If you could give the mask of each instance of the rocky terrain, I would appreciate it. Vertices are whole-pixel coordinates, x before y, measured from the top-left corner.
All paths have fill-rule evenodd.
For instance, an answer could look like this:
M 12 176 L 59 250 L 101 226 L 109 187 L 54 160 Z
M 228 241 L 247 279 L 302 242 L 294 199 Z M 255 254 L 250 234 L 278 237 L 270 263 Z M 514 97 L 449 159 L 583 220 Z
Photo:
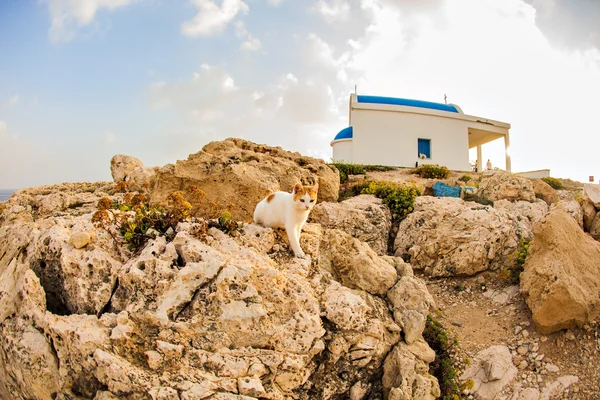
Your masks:
M 556 191 L 546 184 L 499 172 L 471 174 L 478 187 L 472 200 L 431 197 L 434 182 L 401 169 L 350 178 L 349 185 L 367 179 L 419 184 L 426 194 L 417 198 L 412 212 L 399 224 L 379 198 L 364 194 L 338 203 L 339 177 L 337 170 L 321 161 L 290 152 L 237 139 L 212 143 L 186 160 L 161 167 L 147 167 L 132 157 L 116 155 L 110 164 L 114 182 L 64 184 L 20 190 L 0 207 L 0 399 L 391 399 L 434 399 L 441 396 L 440 378 L 429 373 L 437 354 L 423 338 L 428 316 L 441 322 L 453 340 L 449 348 L 463 398 L 518 400 L 600 399 L 600 329 L 597 319 L 600 307 L 600 192 L 592 185 Z M 152 202 L 167 203 L 171 192 L 181 191 L 197 212 L 166 234 L 150 234 L 138 252 L 128 249 L 118 234 L 92 223 L 101 198 L 120 205 L 130 192 L 149 191 Z M 307 258 L 294 258 L 283 232 L 255 225 L 250 220 L 254 205 L 270 191 L 291 189 L 296 182 L 320 184 L 319 200 L 300 240 Z M 530 245 L 519 286 L 506 278 L 525 242 Z M 210 220 L 225 209 L 240 224 L 229 232 Z M 442 182 L 457 186 L 460 174 L 454 173 Z M 133 213 L 123 208 L 114 215 Z

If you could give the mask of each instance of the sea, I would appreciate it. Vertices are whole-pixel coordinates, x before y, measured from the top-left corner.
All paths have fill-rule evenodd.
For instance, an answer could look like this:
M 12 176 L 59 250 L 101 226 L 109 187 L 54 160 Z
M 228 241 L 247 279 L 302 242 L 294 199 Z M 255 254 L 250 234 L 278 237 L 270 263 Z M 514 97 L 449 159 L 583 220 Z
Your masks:
M 0 189 L 0 201 L 4 201 L 8 199 L 16 190 L 17 189 Z

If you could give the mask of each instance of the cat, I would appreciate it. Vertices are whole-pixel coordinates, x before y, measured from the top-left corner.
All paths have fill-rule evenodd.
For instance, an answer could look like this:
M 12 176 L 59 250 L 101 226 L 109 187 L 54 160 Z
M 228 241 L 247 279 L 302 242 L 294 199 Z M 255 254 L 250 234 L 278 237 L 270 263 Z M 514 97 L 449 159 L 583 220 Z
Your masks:
M 295 256 L 301 258 L 306 256 L 300 245 L 300 236 L 302 228 L 306 222 L 311 211 L 317 200 L 318 184 L 311 186 L 304 186 L 299 183 L 294 186 L 292 193 L 280 191 L 273 193 L 269 195 L 258 203 L 255 209 L 254 216 L 254 222 L 269 227 L 276 228 L 281 227 L 286 229 L 289 241 Z

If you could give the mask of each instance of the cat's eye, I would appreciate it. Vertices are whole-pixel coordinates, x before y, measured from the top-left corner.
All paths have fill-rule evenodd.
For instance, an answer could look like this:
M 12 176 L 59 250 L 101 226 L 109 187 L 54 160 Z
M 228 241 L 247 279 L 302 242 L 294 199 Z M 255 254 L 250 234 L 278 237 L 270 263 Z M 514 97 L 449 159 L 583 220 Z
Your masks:
M 312 199 L 311 198 L 310 203 L 313 203 L 315 201 Z
M 306 201 L 304 199 L 300 199 L 300 201 L 304 203 Z

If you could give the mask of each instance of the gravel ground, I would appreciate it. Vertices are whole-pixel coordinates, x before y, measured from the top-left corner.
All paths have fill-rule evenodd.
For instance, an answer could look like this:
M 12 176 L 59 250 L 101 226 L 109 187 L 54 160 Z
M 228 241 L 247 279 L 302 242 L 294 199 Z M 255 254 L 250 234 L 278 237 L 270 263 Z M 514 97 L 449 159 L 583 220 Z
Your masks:
M 428 289 L 435 299 L 438 308 L 437 318 L 450 333 L 452 337 L 458 337 L 460 342 L 451 349 L 456 358 L 462 361 L 463 368 L 480 351 L 492 345 L 505 345 L 512 351 L 514 364 L 519 370 L 517 377 L 503 390 L 497 399 L 514 400 L 519 399 L 518 393 L 528 388 L 536 388 L 541 391 L 561 376 L 570 375 L 578 377 L 578 382 L 569 387 L 560 394 L 554 395 L 551 399 L 600 399 L 600 324 L 589 324 L 580 329 L 557 332 L 546 336 L 538 334 L 531 318 L 531 314 L 517 287 L 498 281 L 494 274 L 488 273 L 476 278 L 455 278 L 434 280 L 421 276 L 427 283 Z

